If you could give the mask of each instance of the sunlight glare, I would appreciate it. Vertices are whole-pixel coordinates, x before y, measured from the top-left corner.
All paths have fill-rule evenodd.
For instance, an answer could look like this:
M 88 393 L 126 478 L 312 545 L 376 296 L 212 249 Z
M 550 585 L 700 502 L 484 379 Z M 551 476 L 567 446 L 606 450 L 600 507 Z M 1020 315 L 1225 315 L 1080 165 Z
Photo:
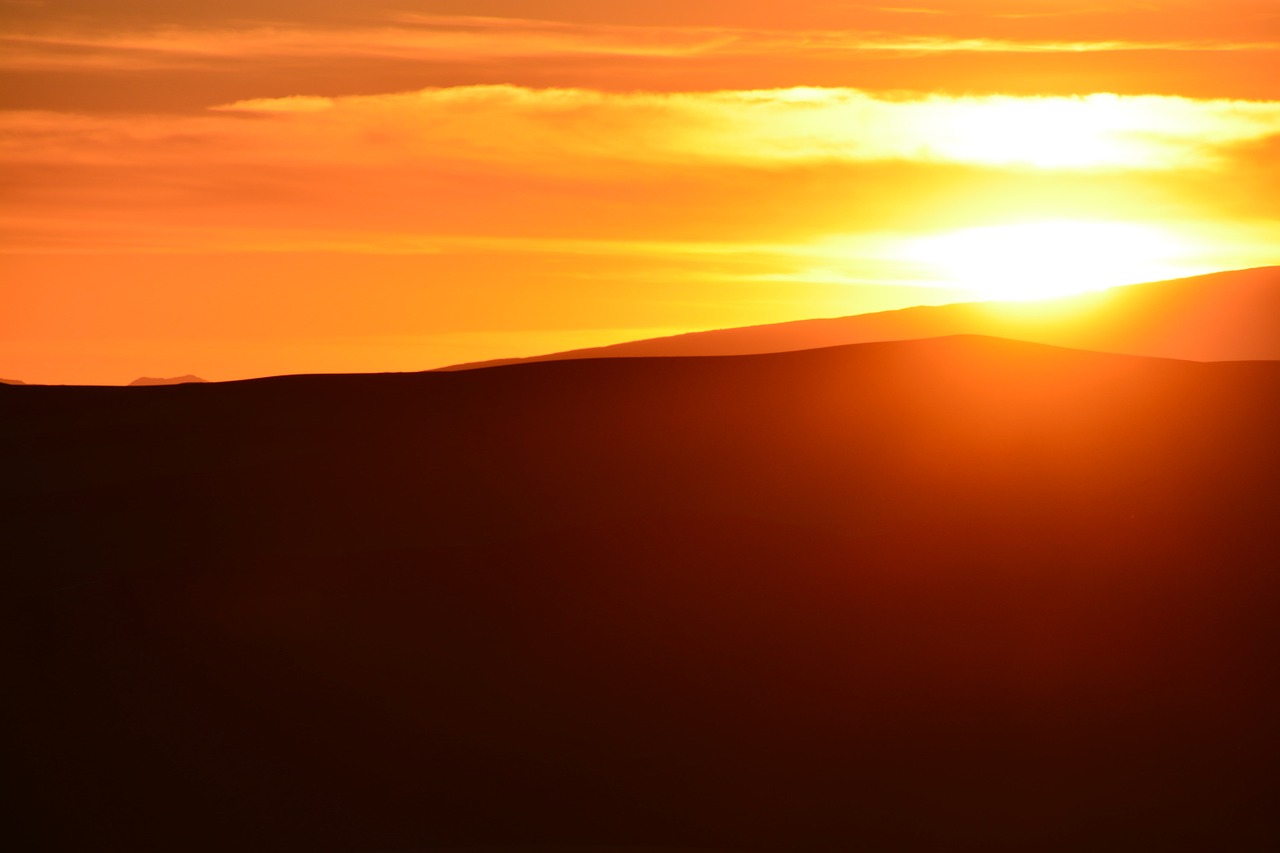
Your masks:
M 1178 262 L 1184 249 L 1174 236 L 1156 227 L 1127 223 L 1084 221 L 1051 221 L 972 228 L 906 241 L 902 258 L 928 267 L 942 282 L 974 292 L 979 298 L 997 300 L 1032 300 L 1102 289 L 1118 285 L 1173 278 L 1194 273 Z
M 1164 127 L 1168 120 L 1152 102 L 1132 99 L 1125 101 L 1113 95 L 1094 95 L 1083 98 L 991 98 L 973 102 L 934 102 L 933 132 L 946 155 L 964 162 L 989 163 L 995 165 L 1024 165 L 1043 168 L 1097 168 L 1122 164 L 1156 166 L 1169 156 L 1151 136 L 1151 128 Z

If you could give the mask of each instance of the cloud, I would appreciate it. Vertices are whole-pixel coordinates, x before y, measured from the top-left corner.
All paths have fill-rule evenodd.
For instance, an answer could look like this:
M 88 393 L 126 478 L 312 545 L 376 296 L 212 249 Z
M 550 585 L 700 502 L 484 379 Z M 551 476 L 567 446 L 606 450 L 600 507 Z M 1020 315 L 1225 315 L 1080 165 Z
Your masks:
M 245 100 L 219 106 L 200 116 L 109 116 L 28 111 L 0 114 L 0 156 L 12 163 L 152 164 L 204 162 L 294 166 L 298 164 L 436 166 L 443 162 L 482 164 L 555 174 L 616 171 L 618 164 L 782 166 L 818 162 L 912 161 L 1003 168 L 1162 170 L 1214 167 L 1238 146 L 1280 135 L 1280 103 L 1098 94 L 1078 97 L 950 96 L 892 97 L 849 89 L 805 88 L 697 93 L 614 93 L 580 89 L 538 89 L 501 85 L 438 88 L 406 93 L 332 98 L 309 96 Z
M 1067 53 L 1148 50 L 1175 51 L 1251 51 L 1280 49 L 1275 40 L 1196 36 L 1181 37 L 1077 38 L 1008 37 L 851 29 L 813 30 L 728 27 L 595 24 L 507 18 L 402 14 L 377 26 L 334 27 L 249 25 L 233 28 L 187 28 L 171 26 L 123 31 L 73 30 L 18 30 L 0 38 L 6 54 L 0 66 L 13 70 L 164 70 L 217 67 L 234 61 L 320 58 L 470 63 L 485 58 L 549 58 L 583 56 L 674 58 L 697 56 L 749 57 L 803 56 L 808 59 L 849 55 L 868 51 L 905 54 L 938 53 Z
M 0 211 L 6 253 L 328 252 L 365 255 L 488 254 L 505 251 L 625 257 L 708 258 L 760 250 L 797 257 L 797 246 L 822 235 L 943 229 L 1039 218 L 1273 219 L 1276 176 L 1270 154 L 1280 142 L 1280 103 L 1157 97 L 888 97 L 855 90 L 810 88 L 666 94 L 504 86 L 469 86 L 370 96 L 255 99 L 231 103 L 201 115 L 68 114 L 44 111 L 0 113 L 0 167 L 9 176 Z M 805 262 L 805 268 L 839 271 L 826 255 Z
M 469 86 L 374 96 L 253 99 L 219 106 L 207 117 L 163 120 L 152 126 L 132 120 L 44 115 L 16 119 L 19 146 L 40 157 L 184 156 L 184 144 L 220 136 L 232 144 L 210 149 L 214 158 L 381 164 L 437 163 L 443 160 L 516 164 L 539 171 L 581 172 L 621 163 L 776 166 L 809 162 L 901 160 L 1008 168 L 1159 170 L 1213 167 L 1232 147 L 1280 134 L 1280 103 L 1097 94 L 1080 97 L 887 97 L 850 89 L 802 88 L 701 93 L 610 93 L 578 89 L 533 89 L 511 86 Z M 168 151 L 150 149 L 168 140 L 174 144 Z

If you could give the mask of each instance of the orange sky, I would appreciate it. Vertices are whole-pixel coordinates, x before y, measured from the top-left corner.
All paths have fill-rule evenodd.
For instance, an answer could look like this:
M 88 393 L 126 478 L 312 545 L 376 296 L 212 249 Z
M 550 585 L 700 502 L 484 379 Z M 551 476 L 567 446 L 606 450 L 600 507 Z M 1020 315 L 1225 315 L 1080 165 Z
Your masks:
M 194 373 L 216 380 L 287 372 L 413 370 L 461 361 L 538 353 L 687 330 L 850 313 L 1003 294 L 1043 267 L 1105 283 L 1280 262 L 1280 6 L 1273 0 L 925 0 L 884 5 L 818 0 L 770 4 L 697 2 L 221 0 L 0 0 L 0 169 L 0 377 L 55 383 L 125 383 L 137 377 Z

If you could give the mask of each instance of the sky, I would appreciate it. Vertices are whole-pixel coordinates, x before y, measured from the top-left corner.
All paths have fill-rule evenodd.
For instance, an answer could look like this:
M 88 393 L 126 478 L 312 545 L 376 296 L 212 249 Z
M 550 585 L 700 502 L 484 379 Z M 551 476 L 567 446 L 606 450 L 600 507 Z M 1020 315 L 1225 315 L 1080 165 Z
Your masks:
M 1276 0 L 903 0 L 902 5 L 810 0 L 755 4 L 724 0 L 367 0 L 219 0 L 0 0 L 0 377 L 43 383 L 124 384 L 140 376 L 198 375 L 214 381 L 299 372 L 411 371 L 468 361 L 527 355 L 689 331 L 988 298 L 1024 298 L 1280 262 L 1280 2 Z

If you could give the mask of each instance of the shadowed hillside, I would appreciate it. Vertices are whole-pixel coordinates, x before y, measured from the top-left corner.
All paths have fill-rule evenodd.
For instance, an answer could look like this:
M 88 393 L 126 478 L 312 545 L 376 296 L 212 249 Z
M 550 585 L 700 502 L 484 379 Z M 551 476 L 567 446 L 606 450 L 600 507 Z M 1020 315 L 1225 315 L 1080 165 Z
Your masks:
M 1098 292 L 1024 303 L 983 302 L 921 307 L 838 318 L 812 320 L 693 333 L 519 359 L 507 359 L 443 368 L 450 370 L 534 361 L 608 357 L 635 357 L 748 354 L 791 351 L 868 342 L 907 340 L 963 334 L 980 334 L 1105 352 L 1207 361 L 1280 359 L 1280 267 L 1266 267 L 1115 288 Z
M 1272 800 L 1280 655 L 1280 363 L 1203 364 L 1096 354 L 974 336 L 754 356 L 570 361 L 461 372 L 299 377 L 145 389 L 0 387 L 2 444 L 23 449 L 0 482 L 0 528 L 6 545 L 4 753 L 14 783 L 17 849 L 396 850 L 551 845 L 797 850 L 1271 850 L 1278 836 Z

